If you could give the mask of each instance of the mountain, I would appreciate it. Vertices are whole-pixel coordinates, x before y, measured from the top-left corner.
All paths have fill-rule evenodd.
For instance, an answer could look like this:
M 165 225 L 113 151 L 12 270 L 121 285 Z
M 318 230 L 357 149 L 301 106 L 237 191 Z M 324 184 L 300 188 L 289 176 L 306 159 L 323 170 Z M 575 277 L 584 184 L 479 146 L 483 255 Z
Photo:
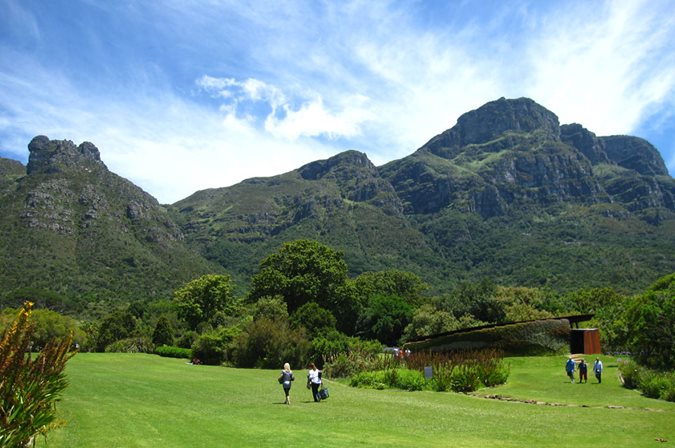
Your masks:
M 5 295 L 22 288 L 35 288 L 84 298 L 84 303 L 101 299 L 129 300 L 170 296 L 172 290 L 202 273 L 229 272 L 243 289 L 263 257 L 277 250 L 282 243 L 301 238 L 315 239 L 344 252 L 351 274 L 391 268 L 415 272 L 441 292 L 461 282 L 489 278 L 501 284 L 546 287 L 557 290 L 610 286 L 628 292 L 640 291 L 663 275 L 675 271 L 675 180 L 669 176 L 660 154 L 648 141 L 632 136 L 599 137 L 579 124 L 560 125 L 557 115 L 529 99 L 500 99 L 460 116 L 455 126 L 436 136 L 408 156 L 377 167 L 360 151 L 347 151 L 273 177 L 249 179 L 233 186 L 200 191 L 174 204 L 164 206 L 130 182 L 107 170 L 95 145 L 35 137 L 29 144 L 30 156 L 28 165 L 0 158 L 0 282 Z
M 86 142 L 78 146 L 69 141 L 50 140 L 42 135 L 30 141 L 28 166 L 5 159 L 0 160 L 0 232 L 2 239 L 0 246 L 0 281 L 4 294 L 24 287 L 69 296 L 120 300 L 169 297 L 172 289 L 203 273 L 221 271 L 219 267 L 201 257 L 186 245 L 181 231 L 164 208 L 151 196 L 130 182 L 109 171 L 101 160 L 99 151 L 93 144 Z
M 171 206 L 189 244 L 207 258 L 218 261 L 226 269 L 247 276 L 253 272 L 259 259 L 277 248 L 282 242 L 302 237 L 315 239 L 342 250 L 353 273 L 390 268 L 414 271 L 439 288 L 450 287 L 461 281 L 474 281 L 487 277 L 503 283 L 570 289 L 593 286 L 612 286 L 629 291 L 638 290 L 659 276 L 675 270 L 675 184 L 657 150 L 643 139 L 629 136 L 598 137 L 578 124 L 560 125 L 556 115 L 528 98 L 507 100 L 502 98 L 461 116 L 454 127 L 438 135 L 409 156 L 376 168 L 365 155 L 352 150 L 275 177 L 248 180 L 235 186 L 201 191 Z

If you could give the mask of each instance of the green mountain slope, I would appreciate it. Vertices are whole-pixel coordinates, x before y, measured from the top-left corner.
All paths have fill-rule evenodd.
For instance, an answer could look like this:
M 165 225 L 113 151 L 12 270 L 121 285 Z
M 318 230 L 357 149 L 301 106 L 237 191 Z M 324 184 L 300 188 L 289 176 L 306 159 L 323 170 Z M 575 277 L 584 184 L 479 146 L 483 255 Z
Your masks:
M 327 160 L 314 162 L 288 173 L 264 179 L 251 179 L 231 187 L 201 191 L 173 205 L 176 217 L 186 236 L 186 240 L 208 258 L 216 260 L 228 270 L 246 278 L 252 274 L 263 257 L 276 250 L 284 242 L 302 238 L 315 239 L 343 251 L 353 274 L 365 271 L 392 268 L 432 272 L 441 260 L 427 243 L 425 236 L 413 227 L 402 211 L 401 204 L 390 184 L 379 176 L 377 169 L 362 152 L 348 151 Z
M 205 256 L 222 264 L 226 269 L 251 275 L 258 259 L 276 249 L 281 242 L 299 238 L 313 238 L 344 251 L 352 273 L 392 267 L 414 271 L 439 288 L 489 277 L 499 282 L 566 289 L 594 286 L 613 286 L 627 290 L 638 290 L 657 277 L 675 270 L 675 185 L 656 149 L 642 139 L 627 136 L 597 137 L 579 125 L 560 126 L 556 115 L 529 99 L 501 99 L 459 117 L 457 125 L 436 137 L 409 156 L 375 169 L 363 154 L 350 151 L 279 176 L 246 181 L 236 186 L 199 192 L 173 205 L 188 242 Z
M 66 295 L 104 299 L 136 299 L 167 296 L 172 290 L 200 273 L 211 272 L 221 268 L 206 261 L 185 245 L 182 234 L 163 207 L 152 197 L 128 181 L 108 171 L 94 145 L 86 142 L 76 147 L 71 141 L 51 141 L 45 136 L 33 138 L 29 146 L 30 154 L 28 166 L 19 170 L 16 165 L 4 160 L 0 167 L 11 166 L 12 170 L 1 168 L 0 231 L 2 238 L 0 246 L 0 283 L 5 294 L 17 288 L 36 288 Z

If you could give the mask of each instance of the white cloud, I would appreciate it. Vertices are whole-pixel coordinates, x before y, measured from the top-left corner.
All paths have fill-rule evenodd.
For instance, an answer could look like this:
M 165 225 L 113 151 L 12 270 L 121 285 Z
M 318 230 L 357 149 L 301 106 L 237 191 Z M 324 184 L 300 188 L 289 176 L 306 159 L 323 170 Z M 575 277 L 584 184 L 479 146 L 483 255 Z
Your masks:
M 352 137 L 360 133 L 360 125 L 373 116 L 367 108 L 368 97 L 360 95 L 347 95 L 339 99 L 338 111 L 329 110 L 321 96 L 315 94 L 313 98 L 307 98 L 310 92 L 292 92 L 290 97 L 279 88 L 261 80 L 251 78 L 241 81 L 230 78 L 218 78 L 204 75 L 197 80 L 197 85 L 207 91 L 227 101 L 220 107 L 230 121 L 243 119 L 251 126 L 258 120 L 261 124 L 260 128 L 275 138 L 294 141 L 302 137 L 314 137 L 325 136 L 329 138 Z M 250 103 L 264 103 L 270 110 L 261 117 L 256 117 L 246 112 L 251 105 Z M 294 107 L 291 103 L 300 103 Z
M 675 59 L 671 48 L 675 35 L 671 10 L 664 9 L 661 2 L 608 2 L 603 9 L 593 3 L 548 18 L 532 41 L 528 56 L 532 71 L 527 81 L 531 86 L 528 91 L 531 96 L 557 113 L 563 123 L 578 122 L 600 135 L 631 132 L 636 129 L 652 106 L 673 94 L 675 85 Z

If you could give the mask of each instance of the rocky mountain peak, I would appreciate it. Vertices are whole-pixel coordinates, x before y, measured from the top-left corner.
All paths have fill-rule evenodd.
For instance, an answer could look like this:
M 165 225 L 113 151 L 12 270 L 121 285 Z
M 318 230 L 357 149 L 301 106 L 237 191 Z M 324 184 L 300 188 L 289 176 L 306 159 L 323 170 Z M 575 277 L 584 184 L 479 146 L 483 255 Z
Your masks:
M 316 180 L 322 178 L 330 173 L 336 174 L 345 170 L 356 169 L 375 173 L 377 169 L 368 158 L 366 154 L 355 150 L 350 150 L 338 154 L 325 160 L 315 161 L 301 167 L 298 171 L 303 178 L 309 180 Z
M 574 124 L 562 125 L 560 129 L 562 141 L 576 148 L 590 160 L 592 164 L 605 163 L 609 162 L 605 149 L 604 142 L 596 137 L 596 135 L 579 124 L 573 123 Z
M 664 161 L 657 149 L 647 141 L 638 137 L 618 135 L 614 136 L 602 137 L 601 139 L 604 144 L 605 150 L 609 159 L 618 165 L 625 168 L 633 170 L 641 174 L 650 176 L 657 175 L 668 176 L 668 171 Z
M 503 98 L 490 102 L 475 110 L 466 113 L 459 117 L 457 125 L 460 137 L 460 145 L 478 144 L 487 142 L 496 138 L 508 131 L 521 132 L 532 132 L 536 130 L 543 130 L 548 138 L 559 139 L 559 123 L 558 118 L 555 114 L 528 98 L 507 99 Z
M 84 142 L 77 147 L 71 140 L 51 140 L 45 136 L 41 135 L 33 138 L 28 146 L 29 152 L 29 161 L 27 167 L 27 173 L 30 174 L 42 172 L 47 173 L 59 172 L 70 169 L 85 168 L 102 168 L 107 170 L 107 168 L 101 160 L 98 148 L 90 142 Z
M 476 110 L 465 113 L 459 117 L 455 126 L 430 140 L 421 149 L 445 158 L 453 158 L 464 148 L 470 145 L 478 145 L 490 142 L 510 133 L 521 135 L 525 134 L 536 133 L 539 139 L 556 141 L 560 140 L 560 130 L 558 117 L 552 112 L 528 98 L 509 99 L 503 98 L 487 103 Z

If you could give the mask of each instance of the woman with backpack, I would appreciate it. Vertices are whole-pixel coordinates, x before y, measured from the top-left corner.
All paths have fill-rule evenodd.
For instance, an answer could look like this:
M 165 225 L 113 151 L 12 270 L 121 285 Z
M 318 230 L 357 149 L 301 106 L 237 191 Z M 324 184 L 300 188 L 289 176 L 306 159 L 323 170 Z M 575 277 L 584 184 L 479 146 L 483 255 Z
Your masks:
M 293 373 L 290 368 L 289 363 L 285 363 L 281 372 L 281 374 L 278 379 L 278 382 L 282 385 L 285 395 L 285 404 L 290 405 L 290 396 L 291 382 L 295 380 Z

